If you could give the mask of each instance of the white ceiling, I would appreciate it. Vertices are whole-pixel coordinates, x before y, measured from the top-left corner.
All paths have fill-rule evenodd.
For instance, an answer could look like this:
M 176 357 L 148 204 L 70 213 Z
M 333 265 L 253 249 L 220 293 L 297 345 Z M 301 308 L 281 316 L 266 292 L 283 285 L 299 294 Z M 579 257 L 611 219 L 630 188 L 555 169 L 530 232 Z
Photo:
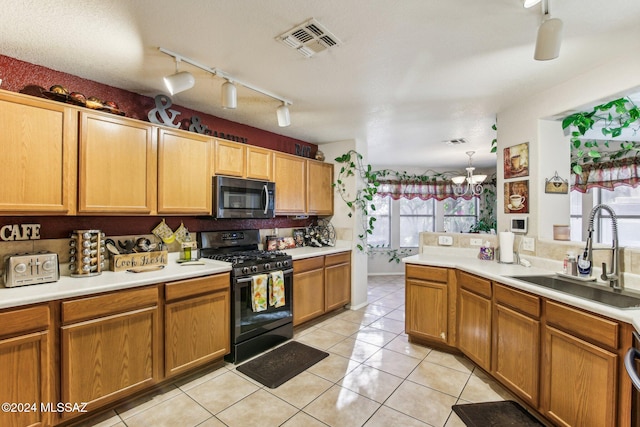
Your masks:
M 278 128 L 275 116 L 277 101 L 246 89 L 240 89 L 237 110 L 221 109 L 219 88 L 223 81 L 187 64 L 180 67 L 196 76 L 196 87 L 172 97 L 174 103 L 234 121 L 317 144 L 348 139 L 364 140 L 368 144 L 369 162 L 375 165 L 414 168 L 457 168 L 466 165 L 465 151 L 475 150 L 474 165 L 481 167 L 495 166 L 495 155 L 489 153 L 496 114 L 513 103 L 579 75 L 583 70 L 615 60 L 629 50 L 636 56 L 640 51 L 640 0 L 553 0 L 550 13 L 564 21 L 564 39 L 559 59 L 551 61 L 533 61 L 534 42 L 541 15 L 540 6 L 525 10 L 519 0 L 102 0 L 1 0 L 0 53 L 148 96 L 165 92 L 161 77 L 174 72 L 174 60 L 158 51 L 160 46 L 211 67 L 219 68 L 238 79 L 293 101 L 290 127 Z M 341 40 L 342 44 L 308 59 L 276 41 L 274 37 L 313 17 Z M 441 141 L 464 137 L 468 144 L 449 147 Z

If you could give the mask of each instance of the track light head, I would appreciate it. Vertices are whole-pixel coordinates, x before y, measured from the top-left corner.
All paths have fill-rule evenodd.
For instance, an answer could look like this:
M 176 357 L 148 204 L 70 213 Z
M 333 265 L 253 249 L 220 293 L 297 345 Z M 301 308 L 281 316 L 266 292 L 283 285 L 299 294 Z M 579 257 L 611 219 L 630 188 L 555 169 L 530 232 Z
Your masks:
M 534 60 L 551 60 L 556 58 L 559 56 L 562 39 L 563 22 L 559 19 L 555 18 L 551 18 L 543 21 L 538 30 L 534 55 Z
M 236 87 L 230 80 L 226 80 L 222 87 L 222 100 L 221 98 L 222 107 L 226 109 L 235 109 L 237 106 L 237 94 Z
M 171 95 L 174 95 L 192 88 L 195 84 L 195 79 L 193 75 L 186 71 L 178 72 L 172 75 L 164 77 L 164 82 L 167 89 Z
M 283 104 L 277 108 L 277 115 L 278 125 L 281 127 L 286 127 L 290 125 L 290 113 L 287 104 L 283 102 Z

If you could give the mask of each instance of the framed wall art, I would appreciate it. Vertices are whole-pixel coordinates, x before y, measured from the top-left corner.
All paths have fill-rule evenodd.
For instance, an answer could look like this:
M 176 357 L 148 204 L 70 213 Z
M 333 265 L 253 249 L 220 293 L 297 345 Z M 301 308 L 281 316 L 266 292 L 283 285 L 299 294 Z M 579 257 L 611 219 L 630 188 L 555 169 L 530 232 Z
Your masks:
M 505 182 L 504 185 L 504 213 L 519 213 L 517 214 L 529 213 L 529 180 L 517 180 L 519 181 Z
M 545 193 L 566 194 L 568 193 L 568 188 L 569 188 L 567 180 L 561 178 L 556 171 L 554 176 L 545 180 Z
M 505 148 L 503 153 L 504 171 L 504 178 L 506 179 L 529 176 L 529 142 Z

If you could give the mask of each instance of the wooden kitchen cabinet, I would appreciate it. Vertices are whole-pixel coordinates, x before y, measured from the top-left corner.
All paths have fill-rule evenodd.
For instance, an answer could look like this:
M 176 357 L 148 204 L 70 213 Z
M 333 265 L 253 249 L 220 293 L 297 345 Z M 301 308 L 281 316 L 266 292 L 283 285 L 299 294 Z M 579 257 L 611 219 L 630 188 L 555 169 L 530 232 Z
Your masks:
M 214 173 L 217 175 L 221 175 L 241 177 L 246 177 L 246 145 L 230 141 L 215 139 L 214 164 Z
M 406 310 L 405 329 L 410 338 L 417 338 L 443 344 L 449 344 L 449 295 L 448 272 L 446 268 L 426 266 L 422 266 L 407 264 L 405 272 L 406 276 Z
M 65 301 L 61 302 L 61 329 L 60 333 L 61 349 L 61 402 L 88 402 L 86 410 L 92 410 L 153 385 L 161 379 L 161 331 L 159 311 L 159 290 L 157 286 L 145 287 Z M 63 418 L 72 418 L 79 413 L 63 413 Z
M 491 362 L 491 332 L 492 290 L 490 281 L 458 270 L 457 275 L 457 281 L 459 289 L 459 296 L 457 313 L 458 339 L 458 347 L 467 356 L 485 370 L 489 370 Z
M 511 390 L 533 407 L 538 407 L 539 400 L 540 350 L 540 316 L 541 312 L 540 297 L 526 293 L 494 282 L 494 295 L 495 301 L 493 314 L 492 351 L 492 373 L 500 380 L 509 386 Z
M 313 160 L 307 160 L 307 180 L 308 184 L 307 195 L 307 213 L 311 215 L 333 215 L 334 192 L 333 189 L 333 165 L 329 163 L 325 163 Z
M 210 215 L 212 211 L 212 198 L 211 149 L 212 138 L 206 136 L 180 130 L 168 129 L 159 129 L 158 138 L 158 214 L 181 214 Z
M 324 273 L 324 257 L 320 256 L 293 261 L 293 324 L 295 326 L 317 317 L 324 313 L 325 303 Z
M 84 214 L 155 214 L 157 206 L 157 157 L 156 128 L 148 123 L 103 113 L 81 112 L 80 117 L 78 212 Z
M 165 375 L 169 377 L 205 364 L 213 360 L 219 359 L 230 352 L 230 273 L 216 275 L 180 281 L 166 284 L 165 289 L 165 326 L 164 331 L 165 353 Z
M 54 371 L 51 344 L 53 340 L 49 333 L 50 319 L 50 311 L 48 305 L 39 305 L 26 308 L 7 310 L 0 312 L 0 380 L 0 401 L 4 403 L 15 404 L 16 406 L 0 412 L 0 425 L 10 427 L 39 426 L 51 425 L 51 411 L 42 411 L 42 405 L 54 401 L 51 373 Z M 30 405 L 26 409 L 16 405 Z
M 246 148 L 246 178 L 264 180 L 269 181 L 273 181 L 273 151 L 258 147 L 247 145 Z
M 325 257 L 324 277 L 325 289 L 325 313 L 342 307 L 346 305 L 350 302 L 351 292 L 351 252 L 346 252 L 342 253 L 327 255 Z
M 0 152 L 4 166 L 0 171 L 0 214 L 39 215 L 48 214 L 57 215 L 72 215 L 76 213 L 78 140 L 77 136 L 78 112 L 67 104 L 59 103 L 0 90 Z
M 305 158 L 276 152 L 274 154 L 274 165 L 273 170 L 276 187 L 276 199 L 275 206 L 277 215 L 304 214 L 306 213 L 307 176 L 306 169 L 307 162 Z

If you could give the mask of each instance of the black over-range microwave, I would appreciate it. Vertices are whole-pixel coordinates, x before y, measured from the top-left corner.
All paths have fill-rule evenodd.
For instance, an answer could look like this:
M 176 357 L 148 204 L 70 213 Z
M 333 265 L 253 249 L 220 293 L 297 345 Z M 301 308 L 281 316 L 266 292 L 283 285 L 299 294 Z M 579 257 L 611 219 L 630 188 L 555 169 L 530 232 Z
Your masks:
M 273 218 L 275 215 L 275 183 L 271 182 L 222 176 L 213 176 L 213 215 L 217 218 Z

